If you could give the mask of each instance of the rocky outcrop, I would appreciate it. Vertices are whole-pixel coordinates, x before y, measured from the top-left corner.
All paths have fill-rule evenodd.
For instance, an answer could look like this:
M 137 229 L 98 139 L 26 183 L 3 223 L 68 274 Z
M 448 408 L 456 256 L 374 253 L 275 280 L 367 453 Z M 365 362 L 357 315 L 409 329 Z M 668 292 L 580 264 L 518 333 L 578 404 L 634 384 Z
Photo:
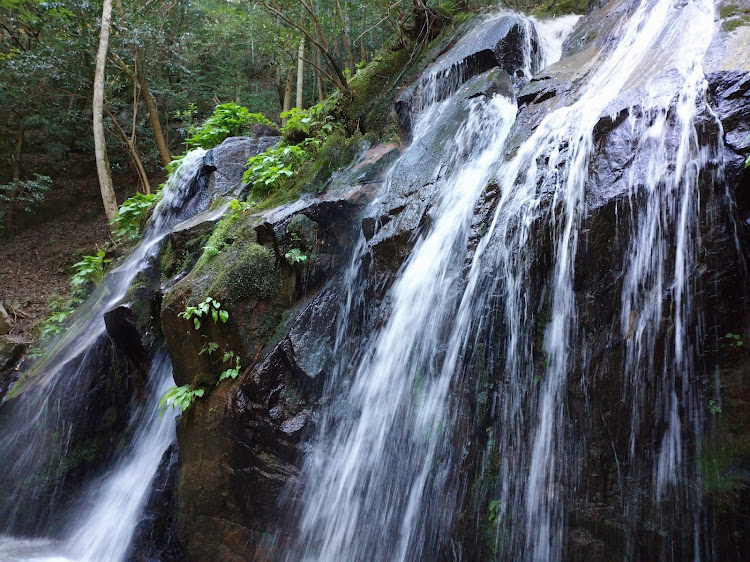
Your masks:
M 474 24 L 464 29 L 464 36 L 446 53 L 435 61 L 426 71 L 421 78 L 399 95 L 395 103 L 395 109 L 399 116 L 402 128 L 406 135 L 411 135 L 415 120 L 424 105 L 445 99 L 471 78 L 495 68 L 501 69 L 510 76 L 515 85 L 522 85 L 538 70 L 541 63 L 539 41 L 535 29 L 521 17 L 507 14 L 490 18 L 479 24 Z M 531 68 L 525 69 L 525 52 L 531 48 Z
M 222 196 L 241 196 L 241 181 L 247 161 L 250 157 L 257 155 L 276 145 L 280 140 L 278 131 L 267 127 L 258 129 L 258 133 L 263 134 L 252 137 L 229 137 L 218 146 L 208 151 L 204 159 L 204 165 L 208 170 L 212 170 L 208 185 L 208 190 L 212 199 Z
M 272 555 L 278 499 L 297 473 L 299 448 L 312 423 L 312 408 L 320 396 L 333 356 L 334 322 L 341 298 L 336 279 L 349 257 L 350 248 L 356 237 L 359 215 L 383 176 L 371 172 L 379 167 L 378 160 L 392 153 L 393 147 L 366 152 L 360 157 L 356 175 L 362 182 L 348 189 L 341 188 L 319 198 L 309 197 L 259 216 L 229 212 L 215 227 L 207 240 L 204 225 L 181 233 L 170 241 L 172 252 L 198 251 L 200 258 L 190 257 L 195 266 L 164 294 L 161 321 L 177 384 L 203 388 L 207 393 L 184 414 L 177 433 L 181 459 L 178 486 L 179 536 L 189 559 L 199 560 L 217 556 L 223 560 L 241 560 Z M 205 319 L 199 328 L 178 315 L 187 307 L 201 302 L 207 296 L 217 299 L 229 314 L 227 323 Z M 241 358 L 240 376 L 219 382 L 221 373 L 236 363 L 221 361 L 226 352 Z M 215 351 L 208 352 L 210 342 L 216 345 Z M 188 242 L 194 236 L 202 242 Z

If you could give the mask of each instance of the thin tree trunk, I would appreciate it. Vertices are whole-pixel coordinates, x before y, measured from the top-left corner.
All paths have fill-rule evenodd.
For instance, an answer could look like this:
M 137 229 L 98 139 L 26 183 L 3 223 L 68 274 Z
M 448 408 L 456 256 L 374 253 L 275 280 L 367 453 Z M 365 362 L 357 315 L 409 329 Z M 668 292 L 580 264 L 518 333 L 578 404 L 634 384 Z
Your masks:
M 305 40 L 304 37 L 300 40 L 297 61 L 297 77 L 296 100 L 296 106 L 299 110 L 303 108 L 303 97 L 304 75 L 304 58 Z
M 151 194 L 151 190 L 149 181 L 144 167 L 131 138 L 129 138 L 110 111 L 107 108 L 107 113 L 128 147 L 132 159 L 138 172 L 145 194 Z
M 167 166 L 171 162 L 172 158 L 166 141 L 165 140 L 160 122 L 157 108 L 149 89 L 142 71 L 139 71 L 137 75 L 138 82 L 148 111 L 150 121 L 157 146 L 160 156 L 160 160 L 163 166 Z
M 24 138 L 24 130 L 23 125 L 19 125 L 16 135 L 14 150 L 12 158 L 12 176 L 13 186 L 11 191 L 8 211 L 6 217 L 6 222 L 5 227 L 8 232 L 12 232 L 15 227 L 15 221 L 17 210 L 18 187 L 16 183 L 20 181 L 21 169 L 21 161 Z
M 315 73 L 317 84 L 318 96 L 319 102 L 323 102 L 325 98 L 324 92 L 323 81 L 323 77 L 321 74 L 320 68 L 322 64 L 320 50 L 316 48 L 316 66 Z
M 139 88 L 138 83 L 136 77 L 138 71 L 137 66 L 137 60 L 134 64 L 134 70 L 132 75 L 133 89 L 133 114 L 131 126 L 131 130 L 130 143 L 135 144 L 137 122 L 139 106 Z
M 103 122 L 104 89 L 105 71 L 110 29 L 112 6 L 112 0 L 104 0 L 102 14 L 99 46 L 96 61 L 93 97 L 93 130 L 97 170 L 101 193 L 106 215 L 110 222 L 114 220 L 117 214 L 118 208 L 109 166 Z
M 282 113 L 289 111 L 291 108 L 292 91 L 293 87 L 294 75 L 294 68 L 290 68 L 287 76 L 283 102 L 282 109 Z M 282 126 L 286 125 L 287 120 L 286 118 L 282 118 L 281 121 Z
M 362 20 L 361 24 L 360 47 L 360 54 L 361 62 L 363 66 L 367 63 L 367 55 L 365 39 L 366 31 L 366 1 L 362 6 Z
M 343 28 L 345 45 L 346 45 L 348 59 L 349 61 L 349 67 L 352 77 L 355 72 L 355 67 L 352 49 L 351 47 L 350 36 L 348 30 L 348 23 L 345 17 L 340 4 L 339 0 L 336 0 L 336 5 L 338 12 Z

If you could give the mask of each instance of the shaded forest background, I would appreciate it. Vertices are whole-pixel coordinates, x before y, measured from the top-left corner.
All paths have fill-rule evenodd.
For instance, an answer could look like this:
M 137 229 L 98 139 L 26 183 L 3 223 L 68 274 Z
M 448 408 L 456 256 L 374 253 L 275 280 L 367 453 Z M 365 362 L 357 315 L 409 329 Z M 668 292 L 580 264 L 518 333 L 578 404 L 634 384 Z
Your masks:
M 114 0 L 104 83 L 104 125 L 108 159 L 118 203 L 136 193 L 156 189 L 165 178 L 165 164 L 185 150 L 185 139 L 221 105 L 232 101 L 281 125 L 280 112 L 295 106 L 305 108 L 321 101 L 334 91 L 346 92 L 348 81 L 380 52 L 412 42 L 416 49 L 431 38 L 433 26 L 503 4 L 490 0 L 457 0 L 446 2 L 423 0 Z M 70 265 L 80 256 L 110 243 L 110 227 L 103 210 L 96 173 L 92 127 L 93 85 L 102 16 L 102 1 L 0 0 L 0 281 L 0 302 L 11 312 L 20 332 L 25 332 L 47 313 L 51 296 L 69 292 Z M 507 7 L 543 15 L 586 10 L 586 0 L 518 0 Z

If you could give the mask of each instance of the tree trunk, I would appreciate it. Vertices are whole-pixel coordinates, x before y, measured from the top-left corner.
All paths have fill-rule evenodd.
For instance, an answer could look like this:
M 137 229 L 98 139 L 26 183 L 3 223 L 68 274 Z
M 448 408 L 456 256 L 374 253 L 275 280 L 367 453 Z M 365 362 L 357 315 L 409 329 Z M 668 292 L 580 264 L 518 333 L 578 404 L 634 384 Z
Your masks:
M 138 82 L 147 108 L 151 125 L 160 156 L 160 160 L 163 166 L 167 166 L 171 162 L 172 158 L 163 134 L 158 114 L 158 110 L 149 89 L 142 71 L 139 71 L 137 75 Z
M 137 169 L 143 188 L 145 194 L 151 194 L 151 187 L 144 167 L 136 149 L 132 138 L 129 138 L 110 111 L 107 108 L 107 113 L 128 147 L 130 155 Z
M 283 102 L 282 109 L 282 113 L 289 111 L 291 108 L 291 102 L 293 85 L 294 75 L 294 68 L 290 68 L 287 76 Z M 283 127 L 286 123 L 287 119 L 282 117 L 281 122 Z
M 12 160 L 12 176 L 13 186 L 11 190 L 9 206 L 7 214 L 5 227 L 8 232 L 12 232 L 15 228 L 15 221 L 17 210 L 18 185 L 16 183 L 20 181 L 21 169 L 21 161 L 24 138 L 24 132 L 23 125 L 19 125 L 16 135 L 14 150 Z
M 362 21 L 361 25 L 360 46 L 360 53 L 361 63 L 363 67 L 367 62 L 367 53 L 365 40 L 366 30 L 366 2 L 362 6 Z
M 339 0 L 336 0 L 336 5 L 342 25 L 343 29 L 344 37 L 344 41 L 346 46 L 349 63 L 349 69 L 352 77 L 355 73 L 355 66 L 348 28 L 349 25 L 348 18 L 345 17 L 342 9 Z
M 315 69 L 315 73 L 317 84 L 319 102 L 323 102 L 326 96 L 324 90 L 323 76 L 320 70 L 322 66 L 321 54 L 319 49 L 316 49 L 316 62 L 317 68 Z
M 93 127 L 96 161 L 99 184 L 106 215 L 110 222 L 116 218 L 118 208 L 109 166 L 103 122 L 104 89 L 105 85 L 105 69 L 108 47 L 112 7 L 112 0 L 104 0 L 102 14 L 99 46 L 97 53 L 93 97 Z
M 296 106 L 299 110 L 303 108 L 303 97 L 304 75 L 304 57 L 305 41 L 304 36 L 300 41 L 297 60 L 297 77 L 296 100 Z

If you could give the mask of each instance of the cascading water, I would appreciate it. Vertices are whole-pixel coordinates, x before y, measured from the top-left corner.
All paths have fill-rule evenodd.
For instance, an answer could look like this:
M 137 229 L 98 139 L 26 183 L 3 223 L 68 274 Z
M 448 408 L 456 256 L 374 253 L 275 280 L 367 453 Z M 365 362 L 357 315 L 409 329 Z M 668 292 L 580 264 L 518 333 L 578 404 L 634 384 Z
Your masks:
M 517 113 L 514 100 L 499 95 L 471 97 L 468 116 L 451 141 L 446 143 L 434 173 L 436 200 L 429 211 L 431 227 L 419 240 L 387 296 L 389 316 L 381 330 L 354 353 L 359 364 L 351 380 L 339 385 L 353 357 L 339 349 L 340 361 L 330 389 L 334 406 L 322 416 L 318 441 L 305 466 L 304 477 L 309 483 L 303 495 L 304 508 L 299 525 L 302 543 L 288 559 L 354 560 L 373 559 L 405 560 L 433 557 L 461 499 L 440 467 L 452 465 L 443 442 L 451 414 L 446 409 L 459 354 L 455 345 L 465 337 L 472 318 L 459 305 L 462 298 L 464 259 L 477 200 L 492 177 Z M 410 149 L 419 150 L 425 134 L 440 124 L 447 109 L 465 94 L 457 85 L 451 52 L 420 82 L 421 99 L 411 109 L 419 112 L 412 132 L 413 140 L 401 162 L 408 162 Z M 352 293 L 363 292 L 357 267 L 367 249 L 362 243 L 349 270 L 347 309 L 342 311 L 339 338 L 345 337 L 347 319 L 354 309 Z M 531 49 L 532 22 L 521 20 L 525 36 L 516 76 L 529 78 L 539 65 L 540 54 Z M 561 30 L 551 28 L 546 44 L 559 49 Z M 389 181 L 391 185 L 401 174 L 397 163 Z M 441 76 L 451 81 L 447 86 L 439 81 Z M 466 41 L 476 40 L 473 32 Z M 447 99 L 446 88 L 454 93 Z M 569 28 L 576 18 L 568 18 Z
M 640 556 L 635 534 L 642 531 L 644 504 L 657 511 L 671 497 L 667 518 L 683 535 L 664 538 L 656 548 L 665 558 L 700 557 L 700 474 L 697 458 L 703 425 L 694 370 L 701 325 L 693 309 L 694 287 L 690 277 L 697 267 L 700 171 L 711 167 L 717 151 L 699 143 L 699 115 L 706 88 L 700 64 L 713 36 L 713 5 L 705 0 L 676 5 L 669 0 L 643 1 L 613 30 L 595 60 L 576 81 L 565 103 L 552 108 L 506 162 L 506 144 L 516 107 L 505 98 L 476 101 L 470 115 L 444 153 L 462 154 L 455 166 L 434 174 L 440 195 L 429 212 L 429 225 L 398 274 L 376 318 L 381 327 L 358 343 L 349 328 L 368 306 L 356 295 L 368 293 L 359 262 L 367 262 L 368 244 L 361 242 L 348 273 L 349 295 L 341 315 L 337 348 L 339 360 L 328 388 L 330 404 L 321 414 L 317 438 L 303 470 L 302 509 L 297 531 L 300 537 L 287 558 L 326 560 L 432 559 L 441 549 L 460 559 L 460 545 L 443 543 L 467 495 L 483 505 L 492 527 L 489 551 L 499 559 L 560 560 L 565 556 L 567 518 L 575 498 L 577 475 L 586 444 L 576 440 L 576 426 L 565 402 L 570 385 L 586 386 L 592 336 L 579 327 L 576 289 L 578 252 L 587 242 L 584 224 L 599 195 L 588 190 L 597 125 L 604 119 L 623 119 L 632 126 L 634 160 L 625 179 L 630 193 L 615 203 L 616 222 L 624 226 L 630 241 L 620 259 L 622 307 L 609 338 L 609 347 L 623 346 L 621 373 L 622 403 L 632 404 L 630 458 L 616 459 L 622 505 L 621 524 L 626 530 L 625 557 Z M 473 488 L 450 481 L 470 447 L 457 390 L 463 383 L 476 388 L 492 421 L 479 462 L 480 474 Z M 499 187 L 494 216 L 473 254 L 468 240 L 474 210 L 488 182 Z M 412 105 L 422 111 L 415 119 L 412 148 L 419 142 L 454 96 L 444 101 Z M 645 435 L 643 408 L 656 408 Z M 421 91 L 441 91 L 428 79 L 421 79 Z
M 87 423 L 86 413 L 92 406 L 86 402 L 94 394 L 90 388 L 95 374 L 107 360 L 107 336 L 103 314 L 124 298 L 135 277 L 151 265 L 158 253 L 161 241 L 173 228 L 206 207 L 208 199 L 196 184 L 205 152 L 199 149 L 188 154 L 167 183 L 141 243 L 127 259 L 101 282 L 93 294 L 80 308 L 72 325 L 48 350 L 44 359 L 26 379 L 22 393 L 5 405 L 10 409 L 0 428 L 0 486 L 5 493 L 0 503 L 2 527 L 6 533 L 21 532 L 38 537 L 68 535 L 68 540 L 17 539 L 0 535 L 0 557 L 5 560 L 69 560 L 116 561 L 124 558 L 161 457 L 174 438 L 174 422 L 171 416 L 158 417 L 156 406 L 161 394 L 172 384 L 171 365 L 165 351 L 155 353 L 148 378 L 148 399 L 135 406 L 130 418 L 129 429 L 133 436 L 113 470 L 93 483 L 85 500 L 79 501 L 68 519 L 77 521 L 73 527 L 50 524 L 50 515 L 66 506 L 57 506 L 61 476 L 68 462 L 68 448 L 79 428 Z M 29 507 L 41 512 L 28 514 Z

